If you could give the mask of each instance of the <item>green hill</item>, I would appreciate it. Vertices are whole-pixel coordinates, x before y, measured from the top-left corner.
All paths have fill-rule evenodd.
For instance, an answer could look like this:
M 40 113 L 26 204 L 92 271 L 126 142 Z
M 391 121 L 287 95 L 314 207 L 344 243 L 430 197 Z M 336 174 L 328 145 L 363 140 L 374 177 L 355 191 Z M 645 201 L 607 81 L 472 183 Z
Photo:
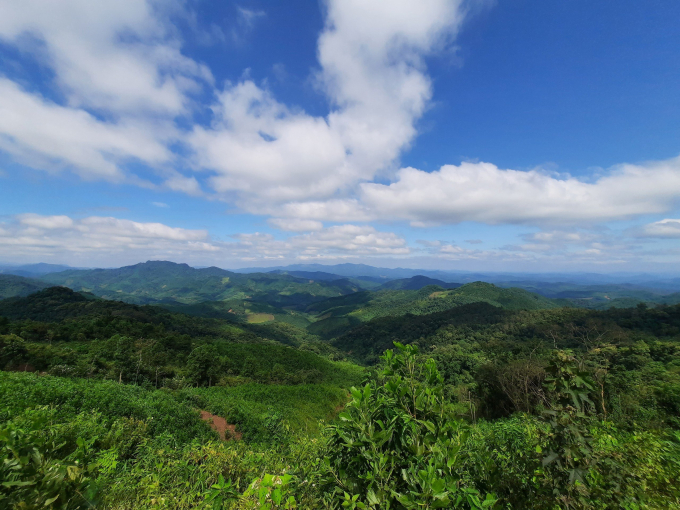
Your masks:
M 0 274 L 0 299 L 4 299 L 14 297 L 20 297 L 28 295 L 46 288 L 49 284 L 34 279 L 8 274 Z
M 439 312 L 463 305 L 482 302 L 497 307 L 510 310 L 531 310 L 557 308 L 560 303 L 536 294 L 517 288 L 503 288 L 483 282 L 475 282 L 452 289 L 446 289 L 433 285 L 424 287 L 419 290 L 387 290 L 375 292 L 365 292 L 329 299 L 309 306 L 307 312 L 315 313 L 318 320 L 307 328 L 310 332 L 325 338 L 333 338 L 364 322 L 377 318 L 386 316 L 423 315 Z
M 429 285 L 435 285 L 447 289 L 453 289 L 461 286 L 463 284 L 457 283 L 448 283 L 441 280 L 431 278 L 421 275 L 417 275 L 410 278 L 392 280 L 381 285 L 378 290 L 418 290 Z
M 349 280 L 319 281 L 299 278 L 288 275 L 269 273 L 240 274 L 213 267 L 198 269 L 182 264 L 160 261 L 149 262 L 113 269 L 74 270 L 46 275 L 41 279 L 53 285 L 63 285 L 78 291 L 90 292 L 102 298 L 119 300 L 136 304 L 157 303 L 161 302 L 191 304 L 207 301 L 244 300 L 258 301 L 281 307 L 302 307 L 327 298 L 356 292 L 360 288 Z

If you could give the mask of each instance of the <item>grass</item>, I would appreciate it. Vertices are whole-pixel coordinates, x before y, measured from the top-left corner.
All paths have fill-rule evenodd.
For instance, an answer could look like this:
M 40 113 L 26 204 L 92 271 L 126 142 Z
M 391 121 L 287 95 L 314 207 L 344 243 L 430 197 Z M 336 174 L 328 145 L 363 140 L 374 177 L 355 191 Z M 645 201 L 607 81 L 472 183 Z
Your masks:
M 263 313 L 248 313 L 247 316 L 247 322 L 249 323 L 256 324 L 273 321 L 275 320 L 275 316 L 273 314 Z

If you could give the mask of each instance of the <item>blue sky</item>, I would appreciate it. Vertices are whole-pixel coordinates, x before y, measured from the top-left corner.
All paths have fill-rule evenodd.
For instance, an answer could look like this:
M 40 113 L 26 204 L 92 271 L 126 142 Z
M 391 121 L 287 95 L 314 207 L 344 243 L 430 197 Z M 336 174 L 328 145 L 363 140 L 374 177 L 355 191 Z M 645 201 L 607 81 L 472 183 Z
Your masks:
M 673 1 L 542 2 L 537 0 L 293 1 L 121 0 L 112 4 L 79 0 L 10 0 L 0 4 L 0 261 L 8 263 L 50 262 L 84 266 L 117 266 L 155 258 L 231 268 L 306 262 L 363 262 L 376 265 L 507 271 L 675 271 L 680 257 L 680 38 L 680 4 Z

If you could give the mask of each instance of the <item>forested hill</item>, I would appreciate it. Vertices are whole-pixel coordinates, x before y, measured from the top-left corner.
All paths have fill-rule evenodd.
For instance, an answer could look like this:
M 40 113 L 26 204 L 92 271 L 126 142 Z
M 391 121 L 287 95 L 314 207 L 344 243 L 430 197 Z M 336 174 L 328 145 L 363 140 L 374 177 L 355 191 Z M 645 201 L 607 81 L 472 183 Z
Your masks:
M 484 302 L 463 305 L 440 312 L 424 315 L 385 316 L 362 323 L 335 338 L 331 343 L 343 352 L 351 352 L 354 358 L 363 362 L 372 363 L 396 341 L 406 344 L 414 343 L 426 352 L 445 345 L 476 346 L 483 344 L 497 356 L 514 357 L 518 350 L 530 349 L 537 345 L 545 346 L 558 342 L 561 347 L 582 348 L 597 344 L 612 343 L 631 346 L 641 339 L 676 340 L 680 337 L 680 305 L 649 309 L 644 307 L 622 309 L 594 310 L 571 308 L 560 308 L 525 310 L 510 310 L 497 307 Z
M 475 282 L 452 289 L 447 289 L 437 286 L 426 286 L 418 290 L 386 290 L 374 292 L 361 292 L 346 296 L 332 298 L 311 305 L 306 311 L 316 314 L 318 321 L 308 327 L 309 331 L 325 338 L 332 338 L 344 333 L 363 322 L 382 317 L 390 316 L 395 317 L 409 314 L 416 315 L 424 315 L 440 312 L 466 304 L 477 303 L 486 303 L 495 307 L 511 310 L 524 310 L 547 309 L 564 306 L 563 302 L 551 299 L 516 288 L 502 288 L 483 282 Z
M 0 299 L 22 296 L 26 296 L 45 288 L 49 285 L 41 281 L 20 276 L 5 274 L 0 274 Z
M 418 275 L 410 278 L 400 279 L 390 281 L 383 284 L 376 290 L 418 290 L 429 285 L 435 285 L 447 289 L 459 288 L 463 284 L 457 283 L 448 283 L 441 280 L 431 278 L 422 275 Z
M 353 293 L 360 289 L 356 284 L 348 280 L 318 281 L 271 273 L 240 274 L 213 267 L 197 269 L 184 264 L 160 261 L 149 262 L 113 269 L 73 270 L 45 275 L 42 279 L 47 283 L 66 286 L 75 290 L 89 292 L 107 299 L 115 299 L 137 304 L 164 302 L 190 304 L 205 301 L 243 300 L 248 299 L 267 303 L 277 306 L 303 306 L 330 297 Z

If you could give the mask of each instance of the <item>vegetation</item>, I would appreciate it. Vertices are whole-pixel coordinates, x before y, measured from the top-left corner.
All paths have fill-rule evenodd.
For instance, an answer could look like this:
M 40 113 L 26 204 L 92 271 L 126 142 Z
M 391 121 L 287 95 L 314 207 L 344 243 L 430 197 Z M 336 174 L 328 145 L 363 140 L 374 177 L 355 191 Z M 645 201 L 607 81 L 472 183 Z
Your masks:
M 487 303 L 495 307 L 511 310 L 527 310 L 557 308 L 560 303 L 517 288 L 504 289 L 482 282 L 475 282 L 449 290 L 437 286 L 429 285 L 416 290 L 399 290 L 372 292 L 361 292 L 346 296 L 333 298 L 308 306 L 308 311 L 317 313 L 318 322 L 308 326 L 308 331 L 327 339 L 339 336 L 364 322 L 383 317 L 398 317 L 408 315 L 427 315 L 448 310 L 460 306 L 475 303 Z
M 559 307 L 562 302 L 477 282 L 452 289 L 439 287 L 354 293 L 304 305 L 308 311 L 285 309 L 268 302 L 242 298 L 162 307 L 111 301 L 58 286 L 0 302 L 0 483 L 0 508 L 205 509 L 361 508 L 384 509 L 672 509 L 680 507 L 680 306 L 613 308 L 605 310 Z M 258 324 L 248 323 L 249 316 L 271 315 L 276 319 Z
M 0 274 L 0 299 L 4 299 L 14 297 L 21 297 L 29 295 L 43 289 L 49 285 L 29 278 L 7 274 Z
M 44 275 L 41 280 L 53 285 L 63 285 L 77 291 L 88 292 L 107 299 L 114 299 L 136 304 L 163 303 L 175 303 L 192 304 L 206 301 L 249 300 L 280 306 L 301 307 L 328 297 L 352 293 L 358 290 L 357 285 L 348 280 L 318 281 L 271 273 L 238 274 L 215 267 L 196 269 L 185 264 L 157 261 L 150 261 L 130 266 L 114 269 L 72 270 Z

